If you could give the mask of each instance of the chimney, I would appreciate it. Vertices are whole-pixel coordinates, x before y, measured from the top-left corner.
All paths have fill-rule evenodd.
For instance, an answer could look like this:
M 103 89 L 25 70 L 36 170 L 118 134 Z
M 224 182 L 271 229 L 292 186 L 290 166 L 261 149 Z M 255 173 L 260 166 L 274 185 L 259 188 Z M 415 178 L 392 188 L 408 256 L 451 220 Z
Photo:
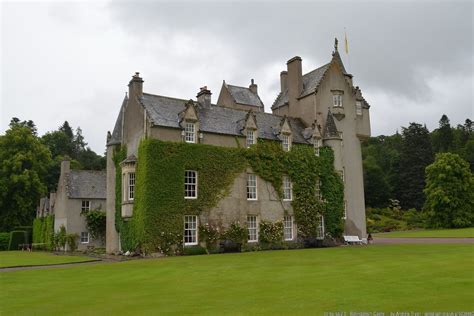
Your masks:
M 254 79 L 251 79 L 251 83 L 249 87 L 249 88 L 254 94 L 258 95 L 258 88 L 257 84 L 254 83 Z
M 288 72 L 286 71 L 282 71 L 280 74 L 280 80 L 281 88 L 281 92 L 285 92 L 283 91 L 287 90 L 287 86 Z
M 287 62 L 287 66 L 288 72 L 287 80 L 288 94 L 290 107 L 298 102 L 297 98 L 299 97 L 303 89 L 302 72 L 302 60 L 300 56 L 295 56 Z
M 61 174 L 68 174 L 70 171 L 70 161 L 68 160 L 64 160 L 62 161 L 61 162 Z
M 135 76 L 134 74 L 128 85 L 129 89 L 129 95 L 130 99 L 132 99 L 136 97 L 141 97 L 143 93 L 143 79 L 139 76 L 139 72 L 135 72 Z
M 200 105 L 204 108 L 210 108 L 211 106 L 211 95 L 212 95 L 211 91 L 207 89 L 207 86 L 203 86 L 205 87 L 201 87 L 199 92 L 197 95 L 197 100 Z

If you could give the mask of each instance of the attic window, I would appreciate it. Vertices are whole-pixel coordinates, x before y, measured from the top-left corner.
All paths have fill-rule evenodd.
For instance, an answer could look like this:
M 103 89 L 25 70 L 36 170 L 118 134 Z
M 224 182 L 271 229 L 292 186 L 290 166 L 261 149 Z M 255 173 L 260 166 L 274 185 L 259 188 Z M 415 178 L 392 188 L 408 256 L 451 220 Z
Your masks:
M 342 94 L 338 93 L 335 92 L 333 95 L 333 106 L 336 107 L 343 107 L 343 103 Z
M 321 140 L 317 138 L 314 138 L 313 142 L 314 146 L 314 151 L 316 156 L 319 156 L 320 154 Z
M 248 148 L 253 145 L 256 144 L 255 135 L 255 130 L 251 129 L 250 129 L 248 130 L 247 131 L 247 136 L 246 140 L 247 148 Z
M 290 151 L 291 147 L 291 139 L 290 135 L 287 134 L 283 134 L 282 137 L 282 149 L 285 151 Z
M 356 101 L 356 115 L 361 116 L 362 116 L 362 102 L 360 101 Z
M 186 122 L 185 125 L 185 132 L 184 139 L 185 137 L 185 142 L 190 143 L 196 143 L 196 133 L 195 124 L 190 122 Z

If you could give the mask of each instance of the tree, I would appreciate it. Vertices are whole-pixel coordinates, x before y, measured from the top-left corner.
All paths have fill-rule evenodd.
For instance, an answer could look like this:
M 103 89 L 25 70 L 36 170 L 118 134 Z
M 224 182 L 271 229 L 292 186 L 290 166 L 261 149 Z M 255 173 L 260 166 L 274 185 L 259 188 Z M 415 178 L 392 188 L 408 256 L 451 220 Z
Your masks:
M 0 136 L 0 231 L 8 231 L 17 226 L 22 226 L 31 225 L 36 213 L 36 207 L 38 199 L 46 192 L 45 179 L 48 171 L 48 167 L 51 163 L 51 154 L 47 147 L 42 144 L 36 135 L 36 129 L 33 122 L 29 121 L 24 124 L 17 119 L 10 124 L 10 129 L 6 131 L 5 135 Z
M 448 153 L 437 154 L 435 162 L 426 168 L 426 187 L 424 191 L 426 195 L 426 201 L 424 206 L 424 210 L 429 216 L 431 226 L 448 228 L 469 227 L 474 225 L 474 178 L 469 168 L 469 164 L 456 154 Z
M 439 122 L 439 128 L 435 130 L 432 134 L 433 148 L 435 152 L 447 152 L 453 149 L 453 134 L 450 123 L 449 119 L 444 113 Z
M 403 128 L 402 137 L 402 143 L 400 157 L 399 173 L 400 177 L 397 188 L 395 188 L 396 196 L 404 209 L 415 208 L 420 210 L 424 203 L 424 197 L 423 190 L 425 186 L 425 168 L 433 162 L 433 155 L 429 132 L 426 127 L 416 123 L 410 123 L 409 128 Z
M 390 188 L 385 178 L 384 172 L 382 170 L 378 165 L 374 157 L 369 156 L 363 161 L 364 175 L 364 182 L 365 202 L 367 206 L 376 207 L 385 207 L 388 205 L 388 201 L 390 197 Z

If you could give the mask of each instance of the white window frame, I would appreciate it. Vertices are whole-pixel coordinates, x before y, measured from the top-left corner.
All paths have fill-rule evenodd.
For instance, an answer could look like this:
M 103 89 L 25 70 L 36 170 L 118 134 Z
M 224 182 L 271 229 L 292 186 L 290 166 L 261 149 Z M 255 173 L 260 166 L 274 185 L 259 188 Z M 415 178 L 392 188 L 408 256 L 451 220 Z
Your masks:
M 88 244 L 90 241 L 90 236 L 89 232 L 81 232 L 80 239 L 81 244 Z
M 323 239 L 324 239 L 325 228 L 324 227 L 324 216 L 322 215 L 318 215 L 317 218 L 318 221 L 317 226 L 316 239 L 322 240 Z
M 87 212 L 91 210 L 91 201 L 89 200 L 82 200 L 81 207 L 81 212 Z
M 343 183 L 345 183 L 345 170 L 344 167 L 341 171 L 340 169 L 340 176 Z
M 254 242 L 258 242 L 259 226 L 258 220 L 257 216 L 253 215 L 248 215 L 247 218 L 248 241 L 250 243 Z
M 342 108 L 343 106 L 343 95 L 338 93 L 334 93 L 336 94 L 333 94 L 333 107 L 338 108 Z
M 251 146 L 256 144 L 256 131 L 252 129 L 248 129 L 247 132 L 246 144 L 247 148 L 250 148 Z
M 198 243 L 198 220 L 197 215 L 185 215 L 184 218 L 184 228 L 183 241 L 185 246 L 190 246 L 199 244 Z
M 197 199 L 198 195 L 198 172 L 194 170 L 185 170 L 184 189 L 184 198 L 187 199 Z
M 293 185 L 289 176 L 285 175 L 282 180 L 283 188 L 283 201 L 292 201 L 293 197 Z
M 347 219 L 347 202 L 348 201 L 344 200 L 344 208 L 343 212 L 344 211 L 343 215 L 343 219 Z
M 356 100 L 356 115 L 361 116 L 363 115 L 362 108 L 362 102 L 358 100 Z
M 136 180 L 136 176 L 135 172 L 129 172 L 127 177 L 128 179 L 128 192 L 127 196 L 129 201 L 133 201 L 134 200 L 135 186 Z
M 319 178 L 316 183 L 315 193 L 316 197 L 319 201 L 323 201 L 322 194 L 321 190 L 322 182 Z
M 293 217 L 288 215 L 289 216 L 284 216 L 283 225 L 284 223 L 284 239 L 285 241 L 289 241 L 294 239 L 293 230 Z
M 282 134 L 282 149 L 287 152 L 291 150 L 291 135 L 287 134 Z
M 190 143 L 196 143 L 196 124 L 192 122 L 185 122 L 184 137 L 185 142 Z
M 250 201 L 257 200 L 258 200 L 258 187 L 257 178 L 256 174 L 248 173 L 247 176 L 246 186 L 247 190 L 246 189 L 247 195 L 247 200 L 252 200 Z
M 313 141 L 315 156 L 320 156 L 321 139 L 316 138 L 315 137 Z

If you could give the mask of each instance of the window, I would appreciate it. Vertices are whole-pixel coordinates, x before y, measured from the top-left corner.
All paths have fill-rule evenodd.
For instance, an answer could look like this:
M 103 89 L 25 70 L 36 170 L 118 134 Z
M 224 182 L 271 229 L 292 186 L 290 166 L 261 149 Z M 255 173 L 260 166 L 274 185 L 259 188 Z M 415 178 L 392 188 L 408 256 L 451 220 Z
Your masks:
M 188 199 L 193 199 L 197 198 L 197 171 L 187 170 L 185 172 L 185 198 Z
M 318 215 L 317 218 L 317 224 L 316 239 L 324 239 L 324 218 L 322 215 Z
M 195 125 L 194 123 L 186 122 L 185 125 L 185 142 L 190 143 L 196 143 L 196 136 Z
M 345 176 L 344 167 L 343 169 L 339 171 L 341 179 L 344 184 L 345 181 Z
M 314 146 L 314 151 L 316 156 L 319 156 L 320 154 L 321 140 L 317 138 L 314 138 L 314 142 L 313 140 Z
M 291 201 L 292 199 L 292 184 L 290 178 L 287 176 L 283 176 L 283 200 L 286 201 Z
M 81 232 L 80 238 L 80 242 L 83 244 L 85 244 L 89 243 L 89 232 Z
M 186 215 L 184 218 L 184 244 L 187 245 L 196 245 L 198 244 L 197 231 L 197 216 L 195 215 Z
M 250 216 L 247 216 L 248 237 L 248 242 L 257 242 L 258 240 L 258 232 L 257 217 L 252 215 L 248 215 Z
M 284 134 L 282 136 L 282 147 L 284 151 L 290 151 L 291 146 L 291 142 L 290 135 Z
M 357 115 L 361 116 L 362 114 L 362 102 L 360 101 L 356 101 L 356 115 Z
M 128 199 L 129 201 L 133 201 L 134 200 L 134 196 L 135 178 L 135 174 L 136 173 L 132 172 L 128 174 Z
M 284 239 L 287 240 L 293 240 L 293 221 L 292 216 L 285 216 L 284 219 L 283 224 L 284 222 Z
M 83 200 L 82 202 L 81 211 L 84 212 L 90 211 L 90 201 L 88 200 Z
M 322 201 L 321 184 L 321 180 L 319 179 L 316 183 L 316 187 L 315 192 L 316 198 L 320 201 Z
M 333 97 L 333 106 L 336 107 L 343 107 L 343 103 L 342 94 L 334 94 Z
M 247 130 L 247 148 L 251 147 L 250 146 L 255 144 L 256 143 L 255 140 L 255 130 Z
M 344 201 L 344 210 L 343 219 L 346 219 L 347 217 L 347 201 Z
M 247 177 L 247 200 L 257 200 L 257 179 L 255 174 L 248 174 Z

